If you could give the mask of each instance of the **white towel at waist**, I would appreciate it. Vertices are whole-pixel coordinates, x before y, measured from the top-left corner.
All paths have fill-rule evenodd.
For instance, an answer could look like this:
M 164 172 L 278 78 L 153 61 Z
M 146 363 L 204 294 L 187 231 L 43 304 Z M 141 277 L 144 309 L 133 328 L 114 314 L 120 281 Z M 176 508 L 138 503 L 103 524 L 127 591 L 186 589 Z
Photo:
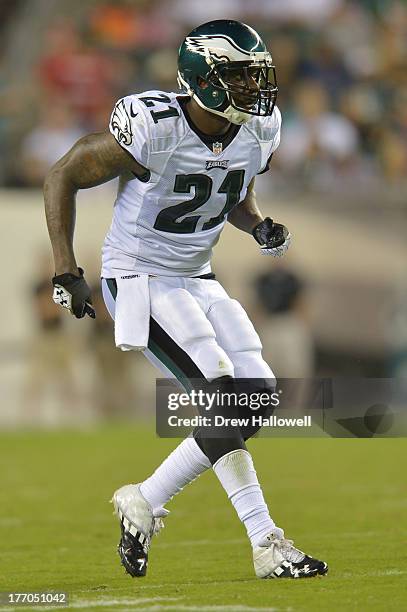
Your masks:
M 117 288 L 117 292 L 115 308 L 115 343 L 117 347 L 124 351 L 134 350 L 139 351 L 143 350 L 147 347 L 149 334 L 150 309 L 149 278 L 148 274 L 139 274 L 126 276 L 116 278 Z

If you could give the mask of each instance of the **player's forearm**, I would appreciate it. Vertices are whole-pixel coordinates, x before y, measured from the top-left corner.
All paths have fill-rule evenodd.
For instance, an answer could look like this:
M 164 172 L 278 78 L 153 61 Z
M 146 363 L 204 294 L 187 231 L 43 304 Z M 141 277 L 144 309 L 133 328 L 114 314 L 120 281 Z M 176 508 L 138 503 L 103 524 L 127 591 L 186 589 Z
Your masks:
M 66 155 L 53 166 L 47 176 L 44 185 L 44 193 L 45 207 L 48 229 L 54 254 L 55 270 L 57 275 L 67 272 L 77 274 L 77 267 L 73 250 L 73 239 L 75 223 L 75 207 L 76 192 L 80 189 L 90 188 L 108 181 L 117 176 L 124 170 L 137 172 L 138 168 L 137 163 L 116 142 L 109 132 L 87 135 L 78 141 Z
M 77 266 L 73 249 L 73 239 L 75 223 L 75 200 L 76 190 L 69 179 L 65 172 L 56 165 L 47 175 L 44 185 L 44 192 L 45 210 L 48 230 L 54 255 L 55 271 L 57 275 L 67 272 L 77 274 Z
M 242 202 L 235 207 L 228 216 L 228 221 L 237 228 L 247 233 L 251 233 L 255 226 L 259 224 L 264 218 L 257 205 L 254 191 L 251 191 Z

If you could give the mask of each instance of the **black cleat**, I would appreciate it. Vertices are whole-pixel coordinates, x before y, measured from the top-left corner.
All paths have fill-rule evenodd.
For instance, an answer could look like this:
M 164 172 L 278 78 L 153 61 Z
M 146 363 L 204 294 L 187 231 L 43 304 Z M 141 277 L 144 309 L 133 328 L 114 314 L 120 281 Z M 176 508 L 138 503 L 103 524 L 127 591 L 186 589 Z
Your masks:
M 112 499 L 121 527 L 121 538 L 117 549 L 122 563 L 127 573 L 133 577 L 144 577 L 147 571 L 148 561 L 148 555 L 151 539 L 163 526 L 161 518 L 167 515 L 168 511 L 161 507 L 155 514 L 140 492 L 139 485 L 124 485 L 115 492 Z
M 137 537 L 140 532 L 137 532 L 135 536 L 125 529 L 124 524 L 122 519 L 121 524 L 121 538 L 117 548 L 121 561 L 127 573 L 134 577 L 143 577 L 146 575 L 148 562 L 148 547 L 143 546 Z
M 298 563 L 286 561 L 282 561 L 279 567 L 274 570 L 267 578 L 302 578 L 313 577 L 319 575 L 325 575 L 328 571 L 328 567 L 326 563 L 313 558 L 307 555 L 305 555 L 304 559 Z
M 328 565 L 324 562 L 309 556 L 293 546 L 293 542 L 284 538 L 284 533 L 280 528 L 276 528 L 275 531 L 270 534 L 261 541 L 259 545 L 254 548 L 253 553 L 254 567 L 257 576 L 261 578 L 304 578 L 325 575 L 328 571 Z

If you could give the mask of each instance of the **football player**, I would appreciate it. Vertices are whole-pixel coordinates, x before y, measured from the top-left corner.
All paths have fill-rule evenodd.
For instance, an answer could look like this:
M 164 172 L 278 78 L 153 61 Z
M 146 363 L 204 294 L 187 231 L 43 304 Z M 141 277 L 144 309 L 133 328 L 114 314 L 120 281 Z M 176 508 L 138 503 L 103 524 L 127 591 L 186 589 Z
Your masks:
M 291 241 L 287 227 L 263 216 L 257 206 L 254 189 L 255 176 L 266 171 L 280 140 L 281 115 L 275 104 L 277 93 L 276 73 L 271 56 L 258 33 L 244 23 L 218 19 L 195 28 L 183 41 L 179 51 L 178 80 L 182 93 L 151 91 L 126 96 L 114 106 L 108 131 L 84 137 L 52 168 L 46 178 L 44 191 L 47 222 L 55 259 L 54 300 L 78 317 L 95 315 L 83 271 L 77 264 L 73 249 L 76 192 L 121 176 L 112 222 L 103 247 L 102 286 L 107 307 L 115 321 L 116 345 L 125 350 L 140 349 L 166 376 L 201 380 L 227 392 L 238 378 L 274 381 L 272 370 L 263 359 L 260 339 L 242 306 L 216 281 L 210 263 L 212 251 L 226 222 L 253 236 L 264 255 L 283 256 Z M 244 525 L 252 545 L 255 574 L 262 578 L 300 578 L 326 574 L 328 565 L 297 550 L 269 514 L 246 441 L 256 430 L 234 427 L 223 437 L 212 437 L 201 427 L 183 441 L 143 483 L 124 485 L 112 495 L 121 530 L 119 553 L 126 571 L 133 577 L 146 575 L 149 545 L 167 512 L 163 505 L 206 470 L 212 468 Z

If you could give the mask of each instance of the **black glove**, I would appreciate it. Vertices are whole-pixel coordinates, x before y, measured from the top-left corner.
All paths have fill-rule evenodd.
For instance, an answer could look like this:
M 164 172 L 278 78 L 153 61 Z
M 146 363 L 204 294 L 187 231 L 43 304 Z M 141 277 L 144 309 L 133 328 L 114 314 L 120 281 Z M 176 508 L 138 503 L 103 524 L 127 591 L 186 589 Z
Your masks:
M 262 253 L 267 255 L 271 255 L 275 257 L 281 257 L 287 250 L 291 241 L 291 235 L 287 228 L 283 225 L 278 223 L 274 223 L 271 218 L 267 217 L 252 230 L 252 233 L 256 241 L 260 244 Z
M 54 276 L 52 280 L 54 288 L 53 295 L 53 299 L 55 303 L 67 309 L 78 318 L 83 318 L 87 313 L 91 318 L 95 318 L 95 311 L 92 306 L 91 294 L 90 289 L 83 276 L 84 272 L 82 268 L 78 268 L 79 275 L 75 275 L 71 273 L 66 273 Z

